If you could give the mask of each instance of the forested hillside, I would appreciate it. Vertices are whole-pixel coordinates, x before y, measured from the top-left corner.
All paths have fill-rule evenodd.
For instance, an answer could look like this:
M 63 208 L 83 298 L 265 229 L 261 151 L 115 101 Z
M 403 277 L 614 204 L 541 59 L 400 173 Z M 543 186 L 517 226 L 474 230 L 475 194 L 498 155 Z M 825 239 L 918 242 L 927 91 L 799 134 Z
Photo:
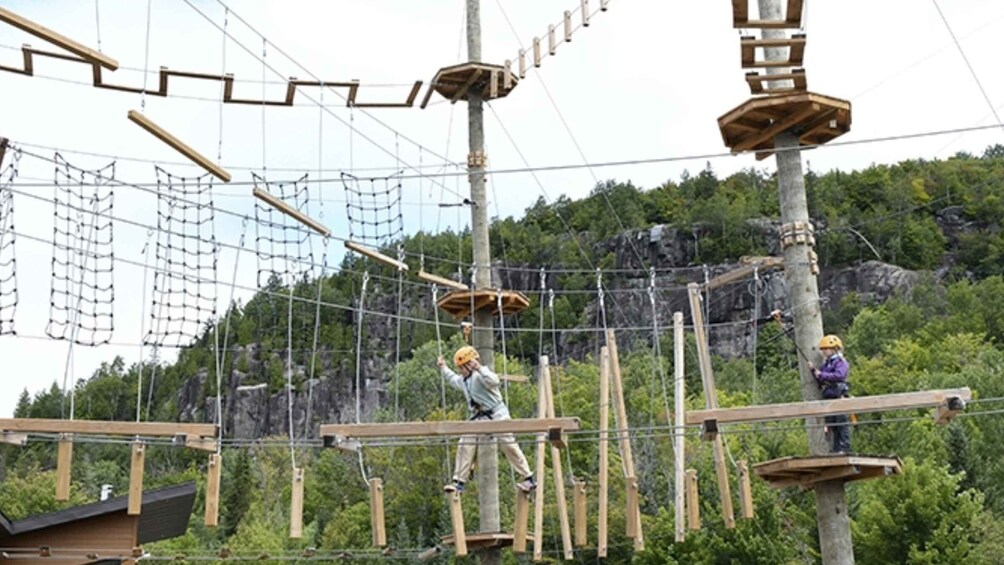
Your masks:
M 996 145 L 980 156 L 962 155 L 943 161 L 909 161 L 852 172 L 809 172 L 805 179 L 821 267 L 826 271 L 874 259 L 922 272 L 916 286 L 882 303 L 852 294 L 826 308 L 826 331 L 845 337 L 854 396 L 969 385 L 977 400 L 949 426 L 937 427 L 928 410 L 860 415 L 854 430 L 855 452 L 902 457 L 904 476 L 850 484 L 847 488 L 857 563 L 992 564 L 1004 555 L 1004 327 L 1004 146 Z M 496 218 L 491 227 L 493 255 L 505 276 L 548 269 L 548 287 L 563 291 L 543 320 L 538 295 L 523 314 L 506 322 L 511 328 L 584 328 L 598 325 L 589 305 L 596 287 L 595 268 L 648 281 L 650 265 L 665 270 L 735 262 L 742 255 L 771 255 L 777 243 L 764 231 L 779 215 L 775 178 L 753 169 L 720 180 L 710 167 L 654 188 L 609 180 L 583 200 L 538 201 L 520 218 Z M 437 543 L 451 529 L 441 485 L 449 478 L 452 456 L 443 445 L 397 445 L 367 448 L 363 460 L 335 450 L 300 448 L 297 463 L 306 469 L 305 537 L 287 540 L 291 450 L 278 440 L 225 449 L 220 528 L 204 528 L 200 493 L 187 536 L 147 549 L 159 555 L 207 555 L 226 545 L 235 554 L 275 556 L 305 548 L 354 550 L 354 558 L 384 559 L 370 548 L 368 492 L 362 475 L 384 479 L 389 543 L 405 558 Z M 699 472 L 703 528 L 674 544 L 671 416 L 672 332 L 663 330 L 658 345 L 647 332 L 623 331 L 622 364 L 642 498 L 647 551 L 635 554 L 623 534 L 624 483 L 618 472 L 611 479 L 611 561 L 619 563 L 813 563 L 819 554 L 812 495 L 795 490 L 774 491 L 754 478 L 755 519 L 726 531 L 720 518 L 710 448 L 691 433 L 685 460 Z M 226 383 L 238 372 L 244 384 L 265 383 L 272 394 L 284 390 L 287 329 L 292 325 L 296 365 L 317 367 L 322 379 L 346 379 L 355 372 L 358 321 L 352 308 L 320 308 L 317 349 L 314 345 L 315 305 L 298 301 L 287 318 L 287 288 L 277 281 L 246 304 L 237 305 L 170 365 L 160 365 L 143 415 L 152 420 L 179 420 L 183 389 L 197 381 L 200 403 L 217 393 L 213 345 L 225 333 L 234 349 L 221 370 Z M 369 369 L 368 378 L 380 381 L 375 421 L 462 419 L 465 412 L 462 395 L 447 390 L 445 406 L 434 360 L 439 351 L 434 325 L 409 323 L 363 336 L 364 359 L 380 358 L 382 370 Z M 753 356 L 713 359 L 721 407 L 799 400 L 797 353 L 776 324 L 761 325 Z M 558 414 L 580 417 L 586 430 L 598 427 L 598 369 L 590 342 L 577 350 L 570 336 L 558 347 L 530 331 L 509 334 L 505 358 L 499 353 L 494 366 L 533 376 L 538 352 L 551 352 Z M 381 276 L 369 286 L 368 309 L 431 319 L 428 298 L 400 303 L 395 271 L 350 257 L 320 281 L 305 278 L 292 289 L 296 296 L 347 306 L 360 304 L 362 270 Z M 50 442 L 34 442 L 23 448 L 0 446 L 0 509 L 13 518 L 63 507 L 53 499 L 55 450 Z M 76 386 L 76 418 L 129 420 L 135 417 L 139 368 L 114 358 Z M 807 452 L 804 428 L 795 422 L 730 427 L 724 435 L 730 460 L 759 461 Z M 129 447 L 89 444 L 74 448 L 73 503 L 96 499 L 103 482 L 127 492 Z M 469 276 L 471 254 L 468 233 L 416 234 L 399 243 L 414 257 L 425 256 L 425 269 L 446 277 Z M 205 489 L 205 454 L 157 445 L 147 452 L 146 487 L 193 480 Z M 595 545 L 598 443 L 594 439 L 571 442 L 565 472 L 589 484 L 590 542 Z M 692 238 L 685 264 L 653 256 L 625 233 L 655 226 Z M 16 417 L 60 417 L 62 393 L 55 383 L 43 394 L 21 396 Z M 689 407 L 704 407 L 693 336 L 688 336 L 686 375 Z M 513 415 L 532 417 L 537 402 L 533 384 L 511 384 L 507 392 Z M 548 495 L 544 538 L 552 560 L 560 546 L 556 505 Z M 444 322 L 442 349 L 450 352 L 461 342 L 454 325 Z M 502 496 L 502 524 L 512 524 L 513 497 Z M 372 351 L 396 332 L 400 332 L 399 350 Z M 477 516 L 475 492 L 465 495 L 465 515 Z M 302 392 L 311 373 L 297 371 L 292 385 Z M 576 552 L 581 561 L 595 561 L 595 549 Z M 502 493 L 508 493 L 509 472 L 503 462 Z M 144 382 L 149 383 L 155 367 L 145 365 Z M 621 469 L 618 455 L 612 454 L 611 469 Z

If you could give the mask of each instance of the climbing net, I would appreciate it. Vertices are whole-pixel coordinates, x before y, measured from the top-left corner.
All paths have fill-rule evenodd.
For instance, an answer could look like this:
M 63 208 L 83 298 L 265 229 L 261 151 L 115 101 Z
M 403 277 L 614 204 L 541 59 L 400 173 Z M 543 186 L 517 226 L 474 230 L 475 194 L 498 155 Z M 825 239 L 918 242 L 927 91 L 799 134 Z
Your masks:
M 9 334 L 16 334 L 14 327 L 14 318 L 18 300 L 16 273 L 15 236 L 13 194 L 8 190 L 17 177 L 20 158 L 20 151 L 13 151 L 11 157 L 11 162 L 7 167 L 0 171 L 0 335 Z
M 398 174 L 380 178 L 361 178 L 342 172 L 341 179 L 346 193 L 346 210 L 350 239 L 363 243 L 379 246 L 400 239 L 403 235 L 403 218 L 401 206 L 402 185 Z
M 215 317 L 217 308 L 215 286 L 217 271 L 218 249 L 214 232 L 215 218 L 212 196 L 211 176 L 187 177 L 175 176 L 156 166 L 157 179 L 157 218 L 156 269 L 154 279 L 150 330 L 144 338 L 145 345 L 184 345 L 198 338 L 205 322 Z
M 73 166 L 58 153 L 55 153 L 53 249 L 49 321 L 45 332 L 53 339 L 68 340 L 81 345 L 100 345 L 110 341 L 114 328 L 113 304 L 114 300 L 113 268 L 114 264 L 112 211 L 113 205 L 113 192 L 111 185 L 115 179 L 115 163 L 90 171 Z

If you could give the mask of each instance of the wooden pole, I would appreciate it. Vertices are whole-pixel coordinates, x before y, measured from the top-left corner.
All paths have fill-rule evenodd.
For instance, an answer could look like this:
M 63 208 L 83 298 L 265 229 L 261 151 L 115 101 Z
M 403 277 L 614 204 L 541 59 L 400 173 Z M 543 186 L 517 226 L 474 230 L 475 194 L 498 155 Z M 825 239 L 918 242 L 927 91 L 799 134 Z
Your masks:
M 699 285 L 695 283 L 689 283 L 688 288 L 691 311 L 697 345 L 699 364 L 705 395 L 705 404 L 708 409 L 717 408 L 717 396 L 704 322 Z M 716 433 L 712 439 L 713 457 L 720 497 L 722 511 L 725 527 L 730 530 L 735 527 L 734 511 L 732 502 L 728 472 L 725 462 L 724 446 L 722 436 Z
M 639 514 L 638 487 L 637 478 L 633 476 L 626 477 L 626 509 L 625 514 L 628 518 L 626 522 L 626 537 L 634 539 L 638 534 L 638 521 L 630 519 L 631 516 L 636 516 Z
M 378 478 L 372 478 L 369 482 L 371 505 L 371 511 L 372 531 L 373 545 L 376 547 L 383 547 L 387 545 L 386 534 L 384 510 L 383 488 L 382 479 Z
M 128 502 L 127 515 L 137 515 L 141 514 L 142 504 L 145 456 L 145 447 L 143 443 L 135 441 L 132 445 L 130 479 L 128 497 Z
M 207 479 L 204 522 L 205 526 L 210 527 L 218 527 L 219 514 L 220 485 L 222 466 L 222 459 L 221 454 L 213 453 L 209 458 L 207 473 Z
M 741 514 L 744 519 L 752 519 L 754 516 L 754 507 L 751 488 L 751 481 L 748 468 L 747 461 L 741 459 L 737 464 L 739 471 L 740 497 Z
M 683 542 L 685 538 L 685 488 L 686 483 L 685 470 L 685 432 L 684 428 L 685 414 L 685 346 L 683 318 L 683 312 L 674 312 L 673 318 L 674 326 L 674 402 L 675 406 L 674 455 L 675 481 L 675 542 Z
M 535 562 L 543 559 L 543 518 L 546 476 L 546 468 L 545 464 L 547 433 L 537 435 L 535 467 L 535 473 L 538 483 L 534 499 L 534 541 L 533 558 Z M 547 380 L 545 376 L 545 369 L 547 361 L 547 356 L 541 356 L 538 377 L 538 394 L 537 413 L 539 418 L 547 418 L 548 413 L 547 404 L 548 400 L 547 387 Z
M 552 442 L 551 449 L 551 459 L 559 516 L 559 521 L 562 539 L 564 558 L 570 560 L 574 559 L 564 480 L 562 470 L 561 452 Z M 554 406 L 553 391 L 548 360 L 548 356 L 541 356 L 541 369 L 547 401 L 547 417 L 552 418 L 556 417 Z
M 66 435 L 59 440 L 57 450 L 57 462 L 56 493 L 55 500 L 60 501 L 68 501 L 70 496 L 71 477 L 73 444 L 72 440 L 72 436 Z
M 527 545 L 528 524 L 529 518 L 529 506 L 531 494 L 518 489 L 516 490 L 516 504 L 514 533 L 513 550 L 514 553 L 525 553 Z
M 458 557 L 466 556 L 468 552 L 466 542 L 465 527 L 460 493 L 455 492 L 450 495 L 450 513 L 454 536 L 455 555 Z
M 695 531 L 700 530 L 701 525 L 700 520 L 700 511 L 698 494 L 697 473 L 696 469 L 688 469 L 686 472 L 687 481 L 686 498 L 686 502 L 688 518 L 688 526 L 690 530 Z
M 587 498 L 586 485 L 585 481 L 579 480 L 573 481 L 573 501 L 574 513 L 575 535 L 575 547 L 586 547 L 588 544 L 587 525 Z
M 598 545 L 597 550 L 598 557 L 602 558 L 607 556 L 608 542 L 608 531 L 609 477 L 609 440 L 608 436 L 609 424 L 609 375 L 610 371 L 609 350 L 608 346 L 602 346 L 600 354 L 600 405 L 599 436 L 600 440 L 599 467 Z
M 615 403 L 615 420 L 617 424 L 619 442 L 623 458 L 626 477 L 637 479 L 635 470 L 631 443 L 628 431 L 629 427 L 620 368 L 618 349 L 614 330 L 607 328 L 606 340 L 609 350 L 610 372 Z M 644 541 L 641 523 L 640 504 L 636 509 L 634 516 L 625 516 L 628 522 L 626 530 L 631 533 L 635 543 L 635 549 L 641 551 L 644 547 Z M 629 492 L 631 488 L 630 482 L 627 487 Z M 632 493 L 628 492 L 628 497 Z
M 303 508 L 304 486 L 304 469 L 295 466 L 292 473 L 292 489 L 290 519 L 290 538 L 295 539 L 301 539 L 303 530 Z
M 351 241 L 345 241 L 344 246 L 349 249 L 392 267 L 405 271 L 409 270 L 408 265 L 402 261 L 390 257 L 373 249 Z

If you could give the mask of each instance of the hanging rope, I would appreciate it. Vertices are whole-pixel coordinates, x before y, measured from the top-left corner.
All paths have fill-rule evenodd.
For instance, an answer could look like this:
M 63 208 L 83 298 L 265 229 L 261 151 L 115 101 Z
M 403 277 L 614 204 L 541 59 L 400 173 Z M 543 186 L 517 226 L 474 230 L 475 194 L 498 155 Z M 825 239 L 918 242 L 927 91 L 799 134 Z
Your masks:
M 311 353 L 311 359 L 308 380 L 308 397 L 304 427 L 304 438 L 309 437 L 312 413 L 313 388 L 315 376 L 317 355 L 317 347 L 319 335 L 321 306 L 321 301 L 323 282 L 326 275 L 327 254 L 329 238 L 325 236 L 324 241 L 323 255 L 321 271 L 317 284 L 315 317 Z M 323 218 L 323 211 L 320 216 Z
M 548 289 L 548 307 L 551 319 L 552 347 L 551 354 L 552 352 L 553 365 L 558 366 L 557 349 L 557 343 L 556 320 L 554 304 L 554 293 L 553 289 Z M 560 375 L 554 380 L 556 389 L 556 394 L 558 401 L 560 417 L 565 417 L 563 398 Z M 574 482 L 575 476 L 570 455 L 570 450 L 566 448 L 565 450 L 567 472 L 569 481 Z M 541 329 L 543 329 L 543 315 L 541 321 Z M 542 270 L 542 281 L 544 279 Z
M 293 364 L 292 351 L 293 353 L 292 335 L 293 313 L 293 302 L 295 286 L 295 281 L 290 281 L 289 286 L 287 314 L 287 349 L 286 380 L 288 427 L 289 447 L 292 467 L 295 471 L 296 466 L 295 447 L 294 449 L 295 436 L 293 426 L 293 386 L 292 382 Z
M 649 272 L 650 279 L 648 292 L 652 313 L 654 354 L 656 361 L 656 366 L 660 379 L 665 413 L 668 421 L 670 417 L 671 413 L 668 397 L 668 391 L 665 372 L 662 361 L 661 344 L 656 301 L 656 287 L 655 283 L 656 275 L 654 267 L 650 267 Z M 674 487 L 674 478 L 671 474 L 667 473 L 668 500 L 673 500 L 672 494 Z
M 217 392 L 216 407 L 217 405 L 216 423 L 218 427 L 218 436 L 217 453 L 220 453 L 222 449 L 223 433 L 223 427 L 221 377 L 221 367 L 225 367 L 226 358 L 229 342 L 231 316 L 234 309 L 234 299 L 239 262 L 240 256 L 244 246 L 248 223 L 248 219 L 246 216 L 242 221 L 242 230 L 239 242 L 239 248 L 235 255 L 235 260 L 230 289 L 230 295 L 228 303 L 228 311 L 225 321 L 224 338 L 222 352 L 217 370 L 217 375 L 216 382 Z
M 505 331 L 505 324 L 503 306 L 503 292 L 501 288 L 497 290 L 497 308 L 499 313 L 500 331 L 502 354 L 502 375 L 509 376 L 508 365 L 507 349 Z M 509 382 L 507 378 L 503 384 L 506 405 L 509 405 Z
M 758 348 L 758 333 L 757 324 L 760 318 L 760 285 L 761 281 L 758 274 L 758 267 L 754 267 L 753 276 L 753 287 L 754 304 L 753 319 L 751 320 L 752 336 L 752 398 L 753 404 L 757 404 L 759 395 L 757 390 L 758 386 L 757 352 Z
M 434 313 L 437 351 L 438 357 L 443 357 L 443 351 L 441 331 L 438 309 L 438 286 L 434 282 L 431 289 L 432 295 L 432 305 Z M 444 449 L 445 453 L 444 460 L 444 476 L 448 479 L 450 475 L 450 449 L 448 441 L 444 441 Z M 445 415 L 447 409 L 446 398 L 446 380 L 440 376 L 439 380 L 441 397 L 441 409 Z
M 356 383 L 355 406 L 355 419 L 357 424 L 361 422 L 361 412 L 362 408 L 361 395 L 362 385 L 361 374 L 361 357 L 362 349 L 361 345 L 363 330 L 363 321 L 365 310 L 365 302 L 369 280 L 369 274 L 367 270 L 363 275 L 360 296 L 357 325 L 356 359 L 355 376 Z M 369 484 L 362 453 L 360 449 L 358 458 L 360 470 L 364 483 Z

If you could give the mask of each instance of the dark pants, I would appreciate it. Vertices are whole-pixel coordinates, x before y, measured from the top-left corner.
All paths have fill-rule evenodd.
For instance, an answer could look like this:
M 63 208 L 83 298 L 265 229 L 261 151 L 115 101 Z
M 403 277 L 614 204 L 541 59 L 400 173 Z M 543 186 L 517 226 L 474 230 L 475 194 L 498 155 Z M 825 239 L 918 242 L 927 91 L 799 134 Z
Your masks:
M 834 416 L 826 416 L 825 421 L 830 433 L 832 441 L 831 452 L 836 453 L 840 452 L 849 453 L 851 450 L 851 431 L 849 423 L 849 417 L 846 415 L 838 415 Z

